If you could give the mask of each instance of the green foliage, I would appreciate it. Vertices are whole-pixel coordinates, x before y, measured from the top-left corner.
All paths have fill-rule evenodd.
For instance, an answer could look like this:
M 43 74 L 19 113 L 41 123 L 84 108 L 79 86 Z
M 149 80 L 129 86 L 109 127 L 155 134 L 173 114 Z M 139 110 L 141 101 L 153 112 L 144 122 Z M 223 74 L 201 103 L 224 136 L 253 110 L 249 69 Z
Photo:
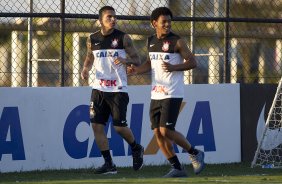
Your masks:
M 11 38 L 11 34 L 10 31 L 3 30 L 2 31 L 0 27 L 1 32 L 0 37 L 0 44 L 4 43 L 9 42 Z

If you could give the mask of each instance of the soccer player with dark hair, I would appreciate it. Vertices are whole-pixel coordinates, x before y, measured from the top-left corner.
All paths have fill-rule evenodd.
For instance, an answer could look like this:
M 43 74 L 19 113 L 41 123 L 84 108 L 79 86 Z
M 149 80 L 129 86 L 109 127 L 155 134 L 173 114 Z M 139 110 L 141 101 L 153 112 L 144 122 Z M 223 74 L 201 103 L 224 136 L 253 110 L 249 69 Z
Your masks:
M 91 119 L 92 126 L 96 142 L 105 161 L 103 165 L 95 170 L 95 173 L 100 174 L 114 174 L 118 172 L 111 156 L 108 139 L 105 133 L 104 128 L 111 114 L 113 123 L 115 131 L 131 146 L 133 161 L 133 170 L 139 170 L 143 164 L 143 158 L 144 148 L 140 144 L 136 143 L 134 136 L 130 128 L 128 128 L 126 117 L 127 107 L 129 100 L 127 83 L 126 64 L 140 64 L 140 59 L 129 35 L 119 30 L 115 29 L 116 19 L 115 9 L 110 6 L 104 6 L 99 11 L 99 20 L 101 24 L 101 29 L 98 31 L 90 35 L 87 40 L 87 54 L 81 74 L 82 79 L 89 79 L 89 72 L 94 64 L 95 72 L 95 76 L 91 99 L 91 110 L 93 115 Z
M 196 67 L 196 62 L 194 56 L 188 48 L 184 40 L 171 31 L 171 20 L 173 16 L 171 10 L 165 7 L 160 7 L 153 10 L 151 17 L 151 23 L 156 32 L 157 33 L 148 38 L 147 49 L 148 47 L 148 59 L 144 64 L 138 67 L 132 65 L 128 68 L 128 72 L 134 74 L 140 74 L 152 70 L 152 83 L 151 94 L 150 113 L 151 127 L 157 140 L 157 142 L 161 150 L 172 166 L 172 169 L 163 177 L 186 177 L 187 174 L 184 168 L 180 163 L 173 147 L 173 142 L 180 146 L 190 154 L 190 158 L 195 173 L 198 174 L 204 169 L 204 152 L 195 149 L 181 133 L 175 130 L 175 128 L 180 108 L 184 95 L 184 73 L 183 71 L 192 69 Z

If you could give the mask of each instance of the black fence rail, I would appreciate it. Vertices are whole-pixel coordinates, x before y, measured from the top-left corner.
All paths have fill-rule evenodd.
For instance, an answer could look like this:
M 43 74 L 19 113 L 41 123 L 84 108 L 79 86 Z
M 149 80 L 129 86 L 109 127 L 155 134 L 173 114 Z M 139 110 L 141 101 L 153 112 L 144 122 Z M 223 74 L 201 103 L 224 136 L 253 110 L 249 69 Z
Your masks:
M 172 26 L 173 32 L 183 37 L 196 57 L 198 67 L 194 70 L 185 72 L 185 83 L 208 83 L 212 84 L 223 83 L 277 83 L 282 73 L 282 0 L 265 1 L 259 0 L 173 0 L 160 1 L 152 0 L 98 0 L 94 1 L 88 0 L 1 0 L 0 5 L 0 86 L 12 87 L 21 86 L 76 86 L 91 85 L 93 78 L 86 82 L 81 79 L 80 74 L 86 53 L 86 40 L 90 33 L 97 31 L 100 27 L 98 19 L 98 10 L 105 5 L 113 6 L 116 10 L 118 20 L 117 28 L 130 35 L 144 62 L 146 57 L 146 38 L 155 32 L 150 26 L 149 17 L 153 9 L 162 6 L 170 7 L 174 15 Z M 151 76 L 149 74 L 129 76 L 128 81 L 130 85 L 137 85 L 150 84 Z

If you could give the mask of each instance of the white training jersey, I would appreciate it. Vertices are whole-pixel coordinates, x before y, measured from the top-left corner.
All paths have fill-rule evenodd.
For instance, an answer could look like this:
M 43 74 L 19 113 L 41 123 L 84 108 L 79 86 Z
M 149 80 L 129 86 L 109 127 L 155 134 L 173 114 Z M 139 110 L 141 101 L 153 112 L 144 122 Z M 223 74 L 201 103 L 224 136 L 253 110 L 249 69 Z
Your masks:
M 179 53 L 174 51 L 174 49 L 178 39 L 180 39 L 180 37 L 170 32 L 165 38 L 159 39 L 154 35 L 148 38 L 148 48 L 152 71 L 152 79 L 151 98 L 156 100 L 170 98 L 184 98 L 184 72 L 182 71 L 165 72 L 162 67 L 162 62 L 167 62 L 173 65 L 183 63 L 183 59 Z
M 112 34 L 104 36 L 100 31 L 94 33 L 90 35 L 91 44 L 91 48 L 94 56 L 94 65 L 95 73 L 94 84 L 91 88 L 106 92 L 128 92 L 127 81 L 126 69 L 125 65 L 121 64 L 117 65 L 114 63 L 115 58 L 119 57 L 126 58 L 126 53 L 123 44 L 123 40 L 125 33 L 116 29 L 115 28 Z

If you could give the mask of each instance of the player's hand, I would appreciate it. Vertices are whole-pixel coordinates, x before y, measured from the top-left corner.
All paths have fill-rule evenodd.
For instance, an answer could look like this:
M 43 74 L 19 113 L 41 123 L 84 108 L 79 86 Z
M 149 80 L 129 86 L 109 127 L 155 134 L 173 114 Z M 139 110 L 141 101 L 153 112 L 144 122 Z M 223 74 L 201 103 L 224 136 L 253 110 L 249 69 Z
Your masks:
M 115 57 L 114 64 L 118 65 L 122 64 L 126 64 L 126 62 L 127 64 L 126 59 L 119 57 L 117 57 L 116 59 Z
M 84 67 L 81 73 L 81 77 L 83 80 L 87 80 L 89 77 L 89 70 L 85 67 Z
M 175 71 L 173 69 L 174 65 L 170 64 L 171 63 L 165 62 L 163 59 L 162 61 L 162 65 L 161 63 L 162 69 L 166 72 L 170 72 Z
M 127 68 L 127 73 L 128 75 L 132 75 L 137 74 L 137 69 L 136 71 L 137 67 L 135 65 L 131 64 L 132 65 L 128 65 Z

